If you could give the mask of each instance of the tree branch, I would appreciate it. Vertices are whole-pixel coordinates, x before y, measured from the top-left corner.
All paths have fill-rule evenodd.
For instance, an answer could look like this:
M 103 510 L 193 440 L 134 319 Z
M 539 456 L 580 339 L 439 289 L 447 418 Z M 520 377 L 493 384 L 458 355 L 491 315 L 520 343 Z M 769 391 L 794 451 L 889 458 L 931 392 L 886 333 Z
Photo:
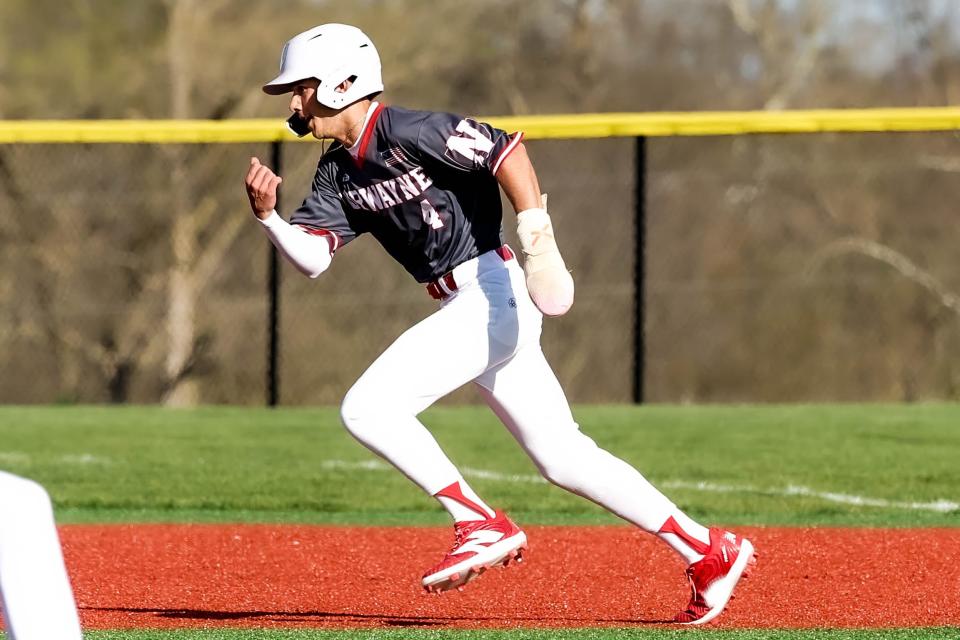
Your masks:
M 749 0 L 728 0 L 728 6 L 737 26 L 746 33 L 756 36 L 759 27 L 757 22 L 753 15 L 749 5 Z
M 960 316 L 960 297 L 946 288 L 937 278 L 917 265 L 904 255 L 885 245 L 860 237 L 851 237 L 834 241 L 816 253 L 808 264 L 804 272 L 805 277 L 811 277 L 829 261 L 836 258 L 852 254 L 864 255 L 884 263 L 912 282 L 924 288 L 944 306 Z

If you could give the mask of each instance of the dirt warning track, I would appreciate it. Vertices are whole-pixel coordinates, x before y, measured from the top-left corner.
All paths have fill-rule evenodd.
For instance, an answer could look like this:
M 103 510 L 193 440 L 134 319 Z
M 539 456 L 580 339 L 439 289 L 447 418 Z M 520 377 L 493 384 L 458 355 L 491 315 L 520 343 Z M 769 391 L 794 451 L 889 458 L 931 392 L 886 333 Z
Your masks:
M 531 546 L 523 565 L 489 571 L 463 591 L 432 597 L 422 594 L 418 580 L 424 569 L 439 559 L 452 539 L 451 529 L 241 525 L 71 525 L 60 530 L 84 626 L 89 629 L 232 627 L 275 628 L 356 628 L 409 626 L 478 628 L 628 626 L 666 623 L 685 604 L 688 592 L 680 559 L 653 537 L 627 527 L 526 527 Z M 960 529 L 919 529 L 751 528 L 737 528 L 757 543 L 759 564 L 714 627 L 837 628 L 960 625 Z

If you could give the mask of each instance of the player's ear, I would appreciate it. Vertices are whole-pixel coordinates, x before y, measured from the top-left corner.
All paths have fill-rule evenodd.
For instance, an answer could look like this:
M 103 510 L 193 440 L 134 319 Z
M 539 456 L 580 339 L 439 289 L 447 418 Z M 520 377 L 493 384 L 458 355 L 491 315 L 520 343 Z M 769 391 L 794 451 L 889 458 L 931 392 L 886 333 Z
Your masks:
M 339 93 L 343 93 L 347 92 L 352 85 L 355 80 L 356 80 L 356 76 L 351 76 L 335 88 L 335 92 Z

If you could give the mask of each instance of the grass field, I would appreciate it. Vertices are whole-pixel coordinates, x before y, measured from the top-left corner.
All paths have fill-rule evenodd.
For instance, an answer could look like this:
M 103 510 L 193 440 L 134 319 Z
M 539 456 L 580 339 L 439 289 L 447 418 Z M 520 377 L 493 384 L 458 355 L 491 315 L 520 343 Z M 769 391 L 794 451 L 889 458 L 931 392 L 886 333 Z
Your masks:
M 441 524 L 447 520 L 434 501 L 351 439 L 339 423 L 335 409 L 280 409 L 206 408 L 186 412 L 153 408 L 30 408 L 0 407 L 0 468 L 40 480 L 53 495 L 61 522 L 170 521 L 304 522 L 364 524 Z M 737 524 L 909 526 L 958 526 L 960 515 L 960 405 L 890 406 L 682 407 L 581 406 L 575 411 L 585 434 L 634 465 L 690 513 L 707 521 Z M 483 407 L 430 409 L 423 417 L 444 448 L 482 494 L 530 524 L 572 524 L 617 522 L 598 507 L 541 481 L 531 463 L 491 413 Z
M 210 408 L 182 411 L 145 407 L 63 407 L 0 407 L 0 468 L 41 481 L 53 496 L 60 523 L 137 522 L 243 522 L 436 525 L 448 522 L 434 502 L 348 437 L 334 409 L 279 409 Z M 580 406 L 575 412 L 584 432 L 637 467 L 691 515 L 715 524 L 930 527 L 960 526 L 960 405 L 843 406 L 685 407 Z M 495 417 L 483 407 L 438 407 L 422 417 L 480 494 L 528 524 L 591 524 L 619 522 L 594 505 L 543 482 Z M 242 631 L 144 631 L 90 632 L 90 639 L 172 639 L 432 638 L 675 638 L 685 633 L 656 629 L 461 631 L 395 629 L 374 632 Z M 705 631 L 710 638 L 960 638 L 957 629 L 907 629 L 900 631 Z

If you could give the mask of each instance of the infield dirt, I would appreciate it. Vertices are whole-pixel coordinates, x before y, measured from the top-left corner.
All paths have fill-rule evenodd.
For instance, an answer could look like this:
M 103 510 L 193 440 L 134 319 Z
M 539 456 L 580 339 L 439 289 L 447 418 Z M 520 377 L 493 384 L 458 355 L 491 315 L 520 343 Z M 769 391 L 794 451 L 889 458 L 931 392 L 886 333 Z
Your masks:
M 655 538 L 629 527 L 526 527 L 531 547 L 522 565 L 490 570 L 462 592 L 428 597 L 419 589 L 419 575 L 442 555 L 452 541 L 452 529 L 238 525 L 66 525 L 60 531 L 85 629 L 217 627 L 286 628 L 450 627 L 455 628 L 576 627 L 666 624 L 685 603 L 689 594 L 680 560 Z M 730 628 L 805 628 L 916 627 L 960 625 L 960 529 L 867 529 L 738 527 L 756 543 L 760 563 L 714 626 Z

